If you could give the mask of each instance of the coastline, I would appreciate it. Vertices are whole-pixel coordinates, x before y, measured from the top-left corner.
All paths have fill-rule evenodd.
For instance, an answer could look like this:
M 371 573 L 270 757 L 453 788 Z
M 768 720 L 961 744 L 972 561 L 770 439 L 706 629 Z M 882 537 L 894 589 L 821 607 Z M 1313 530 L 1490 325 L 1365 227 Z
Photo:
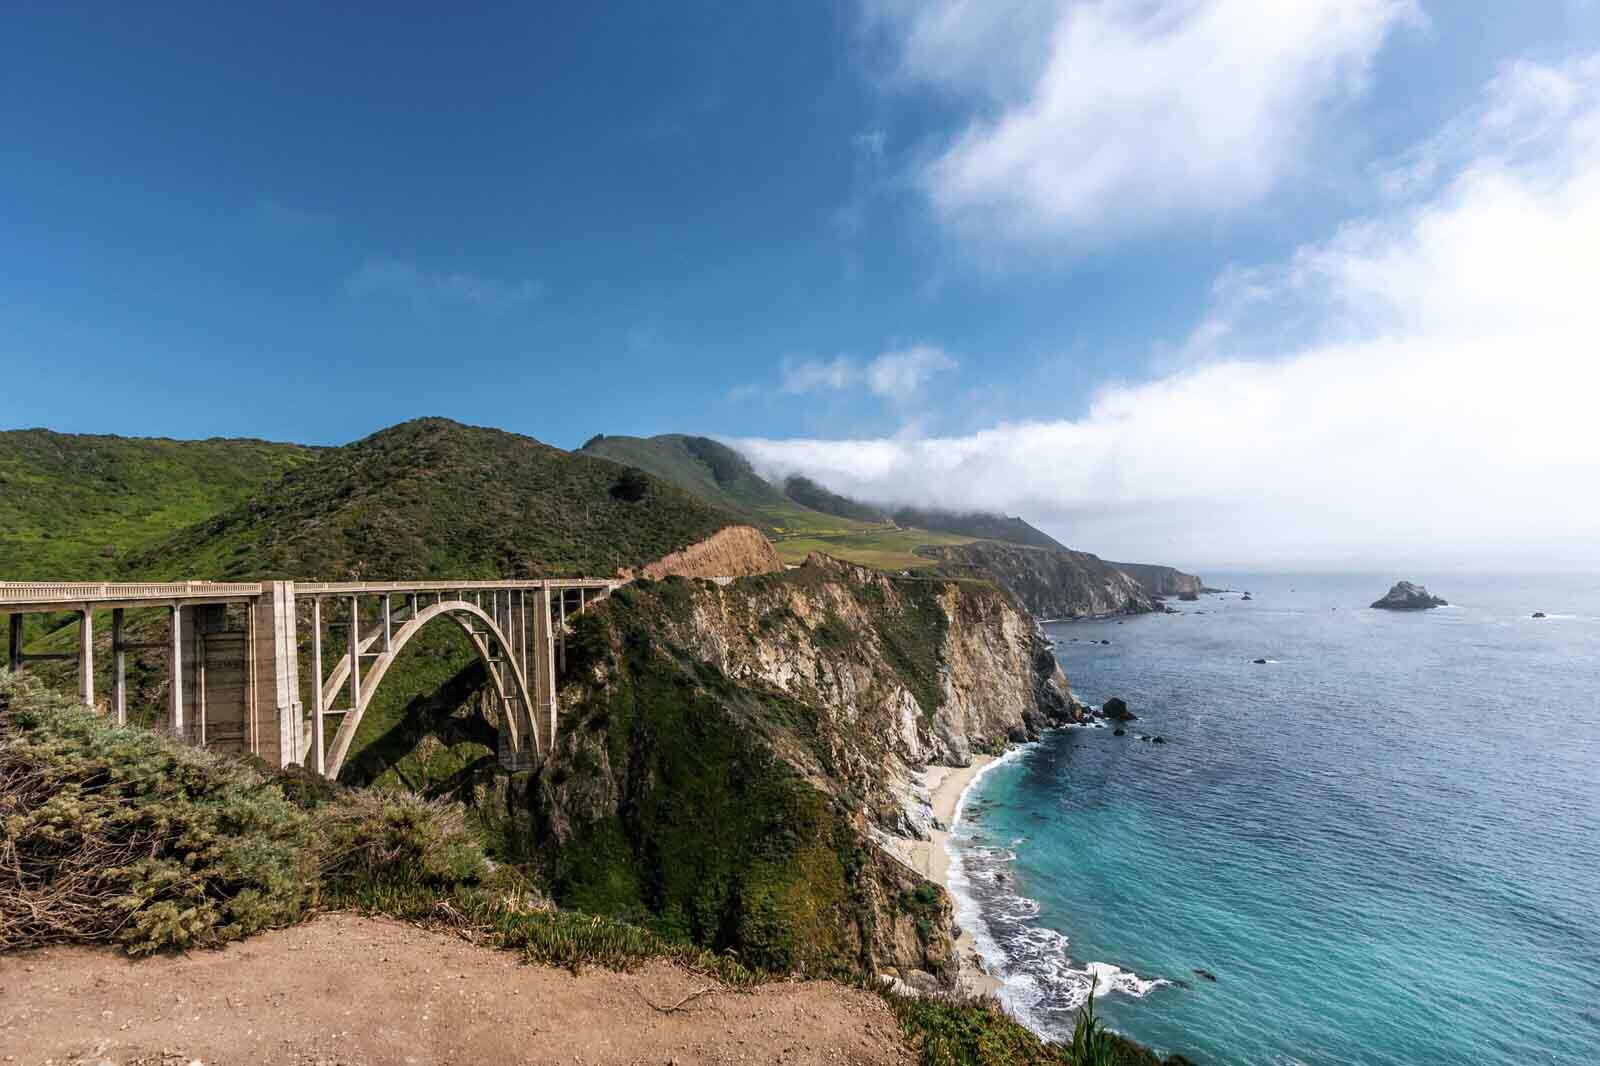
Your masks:
M 968 767 L 927 766 L 924 782 L 934 814 L 936 828 L 930 829 L 929 840 L 913 842 L 910 850 L 913 868 L 954 896 L 950 882 L 951 857 L 948 843 L 966 791 L 985 769 L 997 760 L 988 755 L 974 755 Z M 978 996 L 998 996 L 1002 982 L 984 969 L 984 962 L 971 931 L 963 926 L 954 946 L 959 968 L 957 989 L 964 994 Z

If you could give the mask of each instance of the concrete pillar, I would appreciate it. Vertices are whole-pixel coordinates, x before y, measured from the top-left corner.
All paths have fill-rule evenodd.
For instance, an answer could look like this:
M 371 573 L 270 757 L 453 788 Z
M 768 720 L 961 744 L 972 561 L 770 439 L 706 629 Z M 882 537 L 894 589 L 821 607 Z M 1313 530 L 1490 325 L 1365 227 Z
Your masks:
M 80 612 L 79 683 L 79 699 L 84 705 L 93 707 L 95 698 L 94 679 L 94 643 L 93 612 L 91 607 L 87 605 Z
M 201 709 L 200 704 L 203 699 L 204 674 L 201 665 L 204 653 L 197 631 L 197 614 L 203 607 L 191 604 L 181 609 L 180 625 L 182 646 L 179 669 L 183 679 L 183 692 L 182 729 L 176 735 L 187 741 L 197 741 Z
M 189 741 L 219 751 L 239 754 L 254 753 L 259 749 L 258 709 L 251 680 L 256 671 L 252 624 L 237 625 L 226 603 L 194 604 L 186 608 L 183 629 L 186 691 L 185 724 Z
M 24 615 L 15 613 L 9 616 L 8 666 L 10 670 L 14 672 L 20 670 L 22 665 L 23 627 Z
M 537 590 L 534 597 L 532 644 L 534 656 L 533 676 L 528 678 L 530 694 L 536 706 L 529 708 L 530 722 L 549 744 L 554 742 L 556 721 L 556 683 L 551 594 L 547 587 Z M 530 746 L 538 748 L 537 739 L 529 737 Z
M 112 638 L 113 666 L 111 682 L 112 688 L 110 711 L 116 724 L 121 725 L 126 724 L 126 655 L 124 626 L 125 612 L 123 608 L 113 608 L 112 613 Z
M 303 761 L 305 736 L 299 681 L 295 590 L 293 581 L 264 582 L 261 596 L 255 599 L 251 608 L 255 615 L 254 673 L 257 686 L 255 705 L 263 726 L 258 731 L 259 756 L 273 766 L 284 767 Z
M 566 669 L 565 639 L 566 621 L 566 607 L 567 591 L 564 587 L 559 593 L 559 603 L 557 635 L 558 648 L 557 661 L 558 673 L 564 674 Z
M 311 614 L 313 631 L 312 640 L 312 689 L 313 699 L 312 722 L 312 751 L 313 767 L 318 774 L 326 774 L 325 705 L 323 694 L 323 681 L 321 597 L 313 597 Z
M 183 610 L 180 604 L 173 604 L 170 609 L 170 664 L 169 711 L 168 728 L 174 737 L 184 737 L 185 723 L 183 621 Z
M 350 669 L 349 676 L 350 708 L 349 712 L 352 716 L 359 711 L 361 703 L 360 665 L 359 598 L 351 595 L 349 602 L 349 647 Z

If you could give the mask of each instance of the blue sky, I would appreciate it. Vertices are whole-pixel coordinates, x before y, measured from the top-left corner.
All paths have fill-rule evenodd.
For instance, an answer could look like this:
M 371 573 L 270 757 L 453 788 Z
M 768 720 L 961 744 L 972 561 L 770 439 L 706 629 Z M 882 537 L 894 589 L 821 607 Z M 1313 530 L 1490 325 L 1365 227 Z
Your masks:
M 404 418 L 431 413 L 520 431 L 572 448 L 594 433 L 693 431 L 760 443 L 766 463 L 819 469 L 865 493 L 937 499 L 952 483 L 987 506 L 1026 510 L 1054 529 L 1144 545 L 1128 524 L 1085 526 L 1083 498 L 1115 482 L 1118 513 L 1173 503 L 1136 479 L 1132 456 L 1108 453 L 1071 478 L 1018 469 L 989 495 L 939 473 L 1010 426 L 1094 429 L 1108 400 L 1244 358 L 1265 374 L 1334 342 L 1438 339 L 1416 323 L 1374 323 L 1378 308 L 1329 299 L 1356 269 L 1309 287 L 1294 267 L 1346 249 L 1359 228 L 1394 234 L 1394 246 L 1364 248 L 1368 266 L 1416 245 L 1414 224 L 1461 197 L 1487 157 L 1555 204 L 1546 179 L 1572 171 L 1596 73 L 1600 4 L 1574 0 L 1522 4 L 1387 0 L 1295 0 L 1267 14 L 1241 0 L 854 0 L 830 4 L 490 5 L 169 5 L 161 12 L 95 4 L 13 5 L 0 50 L 0 426 L 191 437 L 225 434 L 340 443 Z M 1536 152 L 1496 128 L 1494 107 L 1545 72 L 1568 82 Z M 888 464 L 841 459 L 870 446 L 900 450 Z M 1227 554 L 1209 541 L 1163 546 L 1218 560 Z

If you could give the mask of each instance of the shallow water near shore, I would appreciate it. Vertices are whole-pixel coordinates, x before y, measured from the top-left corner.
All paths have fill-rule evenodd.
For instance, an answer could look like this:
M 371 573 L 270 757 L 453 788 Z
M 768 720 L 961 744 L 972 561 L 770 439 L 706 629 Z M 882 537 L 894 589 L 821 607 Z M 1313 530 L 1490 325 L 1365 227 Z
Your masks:
M 1600 582 L 1420 576 L 1453 607 L 1405 614 L 1367 609 L 1394 577 L 1208 574 L 1209 581 L 1254 593 L 1202 597 L 1173 615 L 1047 625 L 1078 698 L 1093 705 L 1120 695 L 1140 717 L 1118 738 L 1110 728 L 1058 730 L 993 767 L 968 791 L 953 839 L 953 879 L 963 920 L 1005 980 L 1003 999 L 1037 1030 L 1063 1036 L 1094 974 L 1098 1008 L 1113 1027 L 1151 1045 L 1208 1063 L 1415 1064 L 1588 1064 L 1600 1051 Z

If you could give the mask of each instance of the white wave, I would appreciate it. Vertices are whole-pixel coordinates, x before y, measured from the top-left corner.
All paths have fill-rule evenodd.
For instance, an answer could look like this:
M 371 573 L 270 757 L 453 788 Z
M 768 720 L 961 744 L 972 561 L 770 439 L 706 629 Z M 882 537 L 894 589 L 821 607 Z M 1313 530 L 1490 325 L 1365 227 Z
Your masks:
M 1039 901 L 1013 892 L 991 898 L 988 905 L 997 925 L 1006 927 L 1002 945 L 975 898 L 968 865 L 1004 865 L 1016 860 L 1015 850 L 989 845 L 958 846 L 958 833 L 972 789 L 989 771 L 1021 757 L 1035 745 L 1029 744 L 1016 748 L 978 770 L 959 798 L 946 847 L 949 856 L 948 885 L 960 927 L 971 935 L 986 968 L 1001 979 L 999 997 L 1003 1005 L 1024 1024 L 1043 1036 L 1059 1035 L 1060 1021 L 1086 1003 L 1092 987 L 1098 997 L 1112 993 L 1139 999 L 1170 982 L 1163 979 L 1142 977 L 1108 962 L 1090 962 L 1076 969 L 1067 953 L 1068 937 L 1056 930 L 1028 922 L 1041 912 Z M 1014 847 L 1026 839 L 1020 836 L 1009 843 Z
M 989 971 L 1005 978 L 1007 961 L 1005 953 L 992 937 L 973 893 L 966 866 L 964 849 L 957 846 L 958 835 L 969 798 L 973 795 L 975 786 L 991 771 L 1021 758 L 1036 746 L 1036 742 L 1017 746 L 979 769 L 966 785 L 958 799 L 945 846 L 950 860 L 947 871 L 947 888 L 955 905 L 956 917 L 960 927 L 971 934 L 978 953 Z

